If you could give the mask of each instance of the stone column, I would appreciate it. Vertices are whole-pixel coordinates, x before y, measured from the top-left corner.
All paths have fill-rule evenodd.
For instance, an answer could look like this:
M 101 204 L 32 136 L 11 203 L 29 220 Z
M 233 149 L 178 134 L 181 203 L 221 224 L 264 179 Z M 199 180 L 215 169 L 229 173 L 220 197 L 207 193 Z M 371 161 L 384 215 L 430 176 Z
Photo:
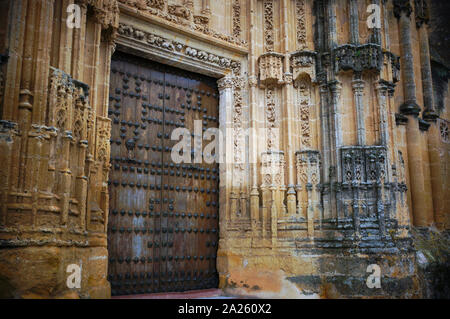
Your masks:
M 326 84 L 322 84 L 320 87 L 320 95 L 321 123 L 321 130 L 323 159 L 322 174 L 323 178 L 323 182 L 325 185 L 330 184 L 330 178 L 329 169 L 331 165 L 330 157 L 331 155 L 330 134 L 329 134 L 331 127 L 329 122 L 328 99 L 328 89 Z M 331 210 L 331 198 L 328 186 L 325 186 L 328 188 L 322 190 L 323 206 L 325 219 L 330 218 Z
M 414 64 L 411 36 L 411 24 L 410 17 L 412 8 L 409 0 L 394 0 L 394 14 L 399 21 L 401 56 L 404 92 L 404 102 L 400 107 L 400 112 L 407 116 L 408 120 L 406 130 L 407 141 L 409 176 L 410 178 L 409 183 L 411 191 L 412 212 L 414 225 L 427 227 L 433 222 L 427 217 L 427 212 L 432 210 L 432 202 L 427 198 L 424 179 L 426 178 L 423 165 L 422 152 L 423 147 L 421 135 L 417 118 L 421 110 L 416 101 L 416 90 Z
M 287 208 L 289 216 L 294 216 L 296 209 L 296 193 L 294 189 L 294 172 L 295 164 L 294 162 L 295 142 L 293 138 L 294 134 L 293 125 L 294 118 L 293 114 L 294 104 L 292 100 L 293 94 L 293 78 L 292 73 L 289 72 L 290 67 L 289 40 L 289 27 L 288 14 L 289 6 L 288 8 L 289 1 L 285 0 L 281 0 L 281 12 L 283 27 L 282 25 L 284 59 L 284 71 L 285 69 L 283 93 L 284 103 L 284 112 L 285 119 L 282 121 L 286 123 L 286 128 L 284 134 L 286 158 L 287 162 L 288 176 L 287 201 Z
M 361 74 L 355 74 L 355 78 L 352 82 L 352 86 L 354 97 L 355 108 L 357 121 L 357 143 L 361 146 L 366 144 L 366 139 L 365 120 L 363 95 L 365 83 L 361 78 Z
M 357 0 L 349 0 L 349 4 L 350 8 L 349 12 L 350 16 L 350 42 L 353 44 L 359 44 L 359 17 Z
M 221 233 L 221 238 L 224 238 L 224 233 L 226 230 L 223 223 L 231 219 L 231 214 L 233 213 L 230 209 L 230 194 L 226 191 L 232 189 L 232 181 L 231 179 L 232 175 L 233 151 L 232 144 L 229 139 L 232 138 L 232 109 L 233 101 L 232 84 L 232 77 L 228 76 L 220 79 L 217 83 L 220 96 L 219 99 L 219 129 L 222 134 L 223 138 L 219 146 L 221 155 L 219 170 L 220 172 L 220 177 L 219 194 L 220 192 L 219 207 L 223 207 L 222 212 L 219 216 L 221 225 L 220 229 Z
M 340 100 L 342 87 L 339 81 L 336 80 L 329 83 L 329 87 L 331 92 L 331 112 L 330 116 L 332 124 L 330 131 L 330 138 L 332 141 L 331 146 L 332 162 L 332 167 L 330 167 L 330 189 L 332 218 L 337 218 L 338 205 L 337 192 L 338 190 L 336 186 L 336 183 L 341 180 L 341 175 L 339 150 L 342 145 L 342 131 L 340 107 Z
M 328 47 L 329 49 L 333 48 L 338 45 L 336 44 L 338 43 L 337 36 L 336 15 L 336 0 L 327 0 L 327 8 L 326 6 L 328 21 Z
M 387 101 L 388 87 L 383 81 L 379 81 L 375 88 L 376 92 L 377 92 L 378 104 L 379 119 L 380 139 L 381 145 L 389 146 L 389 135 L 388 122 Z
M 440 144 L 439 128 L 436 124 L 438 115 L 435 111 L 434 105 L 433 88 L 430 59 L 428 29 L 429 14 L 427 8 L 425 0 L 415 2 L 416 26 L 419 32 L 421 69 L 422 77 L 422 85 L 424 106 L 424 110 L 422 115 L 423 119 L 432 124 L 428 131 L 428 146 L 430 169 L 432 193 L 434 212 L 433 216 L 427 217 L 434 220 L 438 228 L 442 228 L 445 224 L 445 208 L 443 207 L 445 192 L 443 188 L 444 183 L 442 173 L 442 167 L 439 148 Z
M 250 208 L 251 224 L 254 229 L 256 222 L 260 220 L 260 207 L 258 183 L 258 133 L 257 120 L 258 116 L 257 93 L 257 82 L 256 65 L 257 61 L 255 49 L 256 33 L 256 0 L 251 0 L 249 4 L 250 9 L 249 44 L 249 95 L 250 113 L 251 111 L 250 120 L 251 125 L 249 153 L 250 157 L 251 177 Z

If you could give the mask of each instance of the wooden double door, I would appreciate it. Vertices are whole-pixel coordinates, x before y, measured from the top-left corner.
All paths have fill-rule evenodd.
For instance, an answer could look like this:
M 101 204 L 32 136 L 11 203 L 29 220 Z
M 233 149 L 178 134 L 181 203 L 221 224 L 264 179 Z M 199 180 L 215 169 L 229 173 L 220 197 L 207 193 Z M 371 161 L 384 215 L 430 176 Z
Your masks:
M 171 155 L 173 146 L 179 142 L 171 140 L 172 131 L 177 128 L 189 129 L 194 146 L 194 120 L 201 121 L 201 135 L 207 128 L 218 127 L 218 92 L 215 80 L 210 78 L 117 52 L 112 58 L 109 105 L 109 116 L 112 122 L 111 143 L 111 168 L 109 176 L 110 211 L 108 225 L 108 250 L 109 254 L 108 273 L 113 295 L 135 294 L 191 290 L 217 287 L 216 256 L 218 241 L 218 193 L 219 173 L 217 164 L 174 162 Z

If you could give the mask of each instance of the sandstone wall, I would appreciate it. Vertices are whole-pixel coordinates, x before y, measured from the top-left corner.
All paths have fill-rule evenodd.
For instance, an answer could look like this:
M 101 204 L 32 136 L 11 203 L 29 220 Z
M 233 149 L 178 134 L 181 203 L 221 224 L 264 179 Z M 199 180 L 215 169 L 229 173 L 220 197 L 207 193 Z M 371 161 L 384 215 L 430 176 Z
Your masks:
M 449 228 L 449 195 L 448 92 L 437 110 L 428 36 L 429 11 L 424 0 L 248 0 L 23 0 L 1 2 L 0 55 L 0 154 L 3 164 L 0 170 L 0 294 L 8 297 L 108 297 L 106 236 L 108 228 L 109 121 L 107 117 L 110 58 L 114 48 L 217 78 L 220 92 L 220 127 L 224 130 L 226 155 L 229 161 L 220 165 L 220 238 L 217 262 L 221 288 L 232 294 L 286 297 L 420 297 L 411 227 L 427 228 L 434 226 L 443 231 Z M 82 288 L 70 290 L 65 286 L 66 266 L 72 263 L 83 264 Z M 382 289 L 370 289 L 365 285 L 369 264 L 379 264 L 382 276 Z M 66 7 L 74 2 L 81 7 L 81 27 L 72 29 L 66 25 Z M 374 3 L 380 8 L 380 28 L 367 28 L 367 6 Z

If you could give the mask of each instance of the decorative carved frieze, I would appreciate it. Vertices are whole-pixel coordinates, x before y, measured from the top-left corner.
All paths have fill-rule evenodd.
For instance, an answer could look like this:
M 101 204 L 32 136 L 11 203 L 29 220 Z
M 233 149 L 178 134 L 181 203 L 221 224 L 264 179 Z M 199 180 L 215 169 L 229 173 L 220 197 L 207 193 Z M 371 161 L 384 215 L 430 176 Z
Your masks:
M 193 11 L 193 2 L 191 1 L 185 2 L 183 6 L 175 5 L 166 6 L 166 0 L 153 0 L 147 1 L 147 5 L 143 6 L 138 4 L 138 2 L 129 0 L 117 0 L 125 6 L 133 7 L 142 12 L 165 20 L 178 26 L 182 26 L 191 30 L 200 32 L 204 34 L 212 37 L 238 46 L 247 47 L 247 42 L 237 37 L 217 32 L 209 28 L 209 23 L 208 10 L 203 10 L 202 15 L 194 17 L 194 22 L 193 24 L 190 17 Z
M 258 60 L 259 62 L 259 69 L 260 83 L 263 85 L 270 85 L 279 84 L 283 83 L 283 62 L 284 56 L 280 54 L 271 52 L 261 55 Z
M 241 65 L 240 61 L 236 61 L 223 57 L 198 49 L 183 44 L 154 34 L 139 30 L 131 26 L 123 24 L 120 24 L 118 32 L 121 36 L 132 38 L 163 50 L 173 52 L 182 55 L 188 56 L 204 62 L 214 64 L 222 68 L 231 69 L 235 75 L 240 75 Z
M 209 24 L 210 19 L 209 16 L 201 15 L 194 15 L 194 23 L 197 24 L 207 27 Z
M 243 111 L 244 107 L 242 94 L 243 84 L 244 82 L 242 78 L 236 76 L 231 78 L 233 91 L 233 133 L 234 143 L 233 145 L 234 163 L 236 163 L 234 167 L 234 173 L 237 177 L 239 179 L 238 184 L 240 185 L 243 181 L 243 174 L 245 158 L 244 157 L 245 152 L 244 149 L 245 144 L 244 129 L 244 116 Z
M 189 19 L 191 15 L 191 11 L 187 8 L 181 5 L 177 5 L 176 4 L 172 5 L 169 5 L 168 8 L 168 13 L 181 18 L 185 19 Z
M 273 0 L 264 0 L 263 4 L 264 8 L 264 47 L 266 52 L 270 52 L 274 51 L 274 37 L 273 16 L 274 12 L 273 11 Z
M 361 45 L 345 44 L 334 49 L 333 52 L 336 72 L 352 70 L 355 72 L 361 72 L 365 70 L 375 70 L 380 71 L 383 65 L 383 53 L 381 47 L 376 44 L 367 44 Z

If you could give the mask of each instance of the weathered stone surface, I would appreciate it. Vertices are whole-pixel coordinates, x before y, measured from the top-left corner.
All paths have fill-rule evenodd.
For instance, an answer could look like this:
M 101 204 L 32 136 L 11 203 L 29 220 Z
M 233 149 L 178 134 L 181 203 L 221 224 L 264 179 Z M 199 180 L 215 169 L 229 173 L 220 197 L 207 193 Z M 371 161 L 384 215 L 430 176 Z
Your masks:
M 295 298 L 405 298 L 446 296 L 448 260 L 430 261 L 429 256 L 434 256 L 432 232 L 419 239 L 411 234 L 411 227 L 436 228 L 443 232 L 450 228 L 450 180 L 448 66 L 429 46 L 427 24 L 432 22 L 426 1 L 399 0 L 377 1 L 382 13 L 381 28 L 366 28 L 367 4 L 353 0 L 262 0 L 198 0 L 188 1 L 76 0 L 81 12 L 80 28 L 69 28 L 66 22 L 67 11 L 60 0 L 10 1 L 0 2 L 0 114 L 0 296 L 16 298 L 109 298 L 111 289 L 106 278 L 109 201 L 108 185 L 111 122 L 108 118 L 110 62 L 114 49 L 217 78 L 219 91 L 219 125 L 224 134 L 224 152 L 228 162 L 220 164 L 220 240 L 216 257 L 221 287 L 231 294 Z M 83 266 L 81 289 L 67 289 L 67 266 L 72 263 Z M 371 263 L 381 267 L 382 288 L 369 289 L 365 283 Z M 436 6 L 431 3 L 431 15 L 436 14 Z M 435 45 L 438 37 L 432 33 L 431 42 Z

